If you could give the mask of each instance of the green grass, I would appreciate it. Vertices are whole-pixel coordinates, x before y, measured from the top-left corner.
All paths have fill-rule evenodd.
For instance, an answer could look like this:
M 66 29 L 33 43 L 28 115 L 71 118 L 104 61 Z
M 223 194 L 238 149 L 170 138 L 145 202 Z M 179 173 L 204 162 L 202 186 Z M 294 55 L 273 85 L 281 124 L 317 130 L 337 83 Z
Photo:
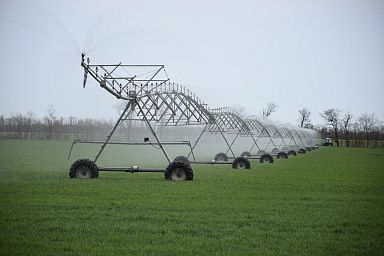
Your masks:
M 281 160 L 271 165 L 263 165 L 253 162 L 251 170 L 234 171 L 228 166 L 194 166 L 194 181 L 177 183 L 165 181 L 162 174 L 152 173 L 101 173 L 98 180 L 70 180 L 67 171 L 72 161 L 65 160 L 71 143 L 55 141 L 0 140 L 0 255 L 204 255 L 383 255 L 384 247 L 384 149 L 325 148 L 286 160 Z

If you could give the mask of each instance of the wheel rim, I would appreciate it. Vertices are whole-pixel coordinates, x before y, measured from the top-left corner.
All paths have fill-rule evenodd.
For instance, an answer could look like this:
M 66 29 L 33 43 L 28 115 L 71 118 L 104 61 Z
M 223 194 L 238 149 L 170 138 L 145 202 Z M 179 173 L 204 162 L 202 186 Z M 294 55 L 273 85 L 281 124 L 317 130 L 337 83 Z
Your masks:
M 239 161 L 241 162 L 238 162 L 237 167 L 239 169 L 245 169 L 246 166 L 244 162 L 243 161 Z
M 91 172 L 89 168 L 85 166 L 80 166 L 76 171 L 76 177 L 80 179 L 86 179 L 91 178 Z
M 269 158 L 263 158 L 263 163 L 269 163 L 269 161 L 270 163 Z
M 178 168 L 174 170 L 173 169 L 171 176 L 172 180 L 177 181 L 182 181 L 186 179 L 186 173 L 183 169 L 179 168 Z

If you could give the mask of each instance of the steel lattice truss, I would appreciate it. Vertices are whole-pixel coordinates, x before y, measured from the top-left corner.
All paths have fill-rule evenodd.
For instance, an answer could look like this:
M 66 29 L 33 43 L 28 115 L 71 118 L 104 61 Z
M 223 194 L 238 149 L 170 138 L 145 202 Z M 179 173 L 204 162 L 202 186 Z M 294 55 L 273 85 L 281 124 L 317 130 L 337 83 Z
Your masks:
M 83 55 L 81 64 L 84 69 L 84 87 L 89 74 L 100 84 L 100 86 L 119 99 L 127 100 L 130 107 L 121 120 L 138 120 L 151 122 L 155 122 L 159 125 L 169 126 L 188 125 L 198 125 L 214 123 L 214 118 L 207 109 L 206 104 L 193 94 L 185 87 L 177 84 L 171 84 L 164 68 L 164 65 L 127 65 L 119 63 L 114 65 L 108 64 L 90 64 L 88 58 L 86 64 Z M 131 75 L 135 72 L 140 72 L 141 74 Z
M 161 87 L 159 87 L 137 98 L 135 108 L 137 113 L 137 117 L 142 120 L 146 119 L 150 122 L 156 122 L 158 125 L 169 126 L 194 125 L 211 124 L 215 122 L 214 118 L 207 109 L 205 104 L 203 103 L 196 97 L 186 93 L 184 87 L 180 87 L 163 92 Z
M 246 122 L 250 128 L 254 133 L 264 137 L 269 137 L 270 135 L 268 131 L 261 122 L 256 119 L 246 119 Z
M 249 136 L 252 135 L 252 132 L 245 121 L 230 108 L 226 107 L 222 107 L 220 108 L 212 109 L 211 112 L 214 117 L 216 121 L 216 124 L 212 124 L 208 127 L 208 131 L 212 133 L 216 133 L 220 132 L 220 130 L 225 132 L 229 134 L 237 134 L 245 136 Z
M 298 145 L 295 139 L 295 138 L 292 133 L 291 130 L 286 127 L 281 126 L 281 127 L 278 128 L 280 132 L 280 133 L 285 144 L 291 148 L 294 147 L 298 147 Z

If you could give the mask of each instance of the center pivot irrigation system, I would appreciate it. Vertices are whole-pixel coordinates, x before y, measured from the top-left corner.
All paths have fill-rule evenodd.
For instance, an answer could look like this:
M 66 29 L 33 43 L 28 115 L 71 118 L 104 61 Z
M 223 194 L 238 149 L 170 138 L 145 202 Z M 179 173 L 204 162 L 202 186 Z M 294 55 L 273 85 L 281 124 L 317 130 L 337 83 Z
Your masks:
M 69 171 L 69 177 L 74 178 L 97 178 L 100 171 L 129 172 L 164 172 L 165 179 L 178 181 L 183 180 L 193 180 L 193 171 L 190 164 L 232 164 L 232 168 L 250 168 L 249 160 L 244 157 L 237 157 L 232 153 L 234 159 L 232 163 L 221 161 L 196 161 L 193 150 L 206 129 L 212 132 L 219 133 L 230 150 L 231 146 L 227 140 L 221 125 L 203 102 L 183 86 L 171 84 L 163 65 L 140 65 L 112 64 L 91 64 L 88 57 L 85 61 L 86 54 L 82 54 L 81 65 L 84 69 L 84 76 L 83 87 L 85 87 L 89 75 L 104 89 L 118 99 L 125 101 L 125 106 L 114 126 L 104 141 L 82 141 L 77 139 L 73 141 L 68 157 L 69 158 L 75 144 L 83 143 L 94 144 L 101 144 L 100 149 L 93 160 L 85 159 L 80 159 L 74 162 Z M 137 166 L 125 167 L 100 167 L 95 164 L 108 144 L 127 145 L 157 145 L 162 152 L 168 163 L 167 168 L 142 168 Z M 155 138 L 156 142 L 149 142 L 149 138 L 144 138 L 144 142 L 113 142 L 111 139 L 116 130 L 124 121 L 137 121 L 145 123 L 151 135 Z M 183 126 L 204 126 L 203 131 L 192 147 L 190 141 L 161 141 L 157 133 L 158 126 L 168 127 Z M 190 148 L 188 157 L 182 156 L 176 157 L 172 162 L 163 145 L 184 145 Z

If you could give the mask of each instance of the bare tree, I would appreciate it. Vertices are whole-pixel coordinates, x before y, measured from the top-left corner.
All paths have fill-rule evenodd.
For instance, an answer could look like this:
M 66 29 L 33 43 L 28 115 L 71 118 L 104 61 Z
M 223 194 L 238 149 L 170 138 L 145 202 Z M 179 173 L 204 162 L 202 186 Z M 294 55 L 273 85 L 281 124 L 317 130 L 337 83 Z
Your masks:
M 353 128 L 353 132 L 354 138 L 353 136 L 354 142 L 354 147 L 357 147 L 357 143 L 359 131 L 360 131 L 360 127 L 358 122 L 355 122 L 351 124 Z
M 48 130 L 48 137 L 51 141 L 53 139 L 54 125 L 57 118 L 55 114 L 56 111 L 52 105 L 50 105 L 47 110 L 47 114 L 44 118 L 44 120 L 47 126 Z
M 277 105 L 274 103 L 269 102 L 269 104 L 268 102 L 265 108 L 263 108 L 262 113 L 263 118 L 266 119 L 274 112 L 277 110 Z
M 307 108 L 303 108 L 299 110 L 299 117 L 300 127 L 303 128 L 303 127 L 308 128 L 311 126 L 311 121 L 309 117 L 310 117 L 311 113 Z
M 379 122 L 373 113 L 369 114 L 367 113 L 363 113 L 359 118 L 359 122 L 362 129 L 364 133 L 366 141 L 366 147 L 370 146 L 369 145 L 370 138 L 373 131 L 374 126 Z
M 323 118 L 327 125 L 331 126 L 334 134 L 334 138 L 337 146 L 339 146 L 339 134 L 340 110 L 336 108 L 332 108 L 327 110 L 320 114 L 322 118 Z
M 26 117 L 25 116 L 25 121 L 24 123 L 26 135 L 24 136 L 27 138 L 31 138 L 32 136 L 32 130 L 33 124 L 36 118 L 36 116 L 33 111 L 28 111 Z
M 351 122 L 352 116 L 353 115 L 348 112 L 343 117 L 341 121 L 345 139 L 346 141 L 346 146 L 349 147 L 349 137 Z

